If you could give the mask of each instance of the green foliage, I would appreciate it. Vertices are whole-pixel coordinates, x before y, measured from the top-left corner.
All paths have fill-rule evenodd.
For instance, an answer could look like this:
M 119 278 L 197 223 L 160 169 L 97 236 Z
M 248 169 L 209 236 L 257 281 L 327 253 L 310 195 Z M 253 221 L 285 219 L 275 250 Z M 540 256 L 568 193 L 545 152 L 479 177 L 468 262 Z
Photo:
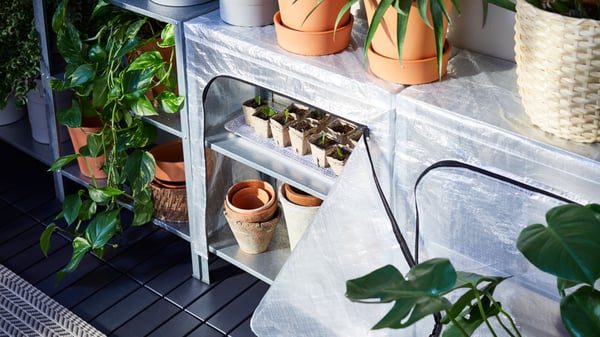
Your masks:
M 35 28 L 34 14 L 32 0 L 6 0 L 0 9 L 0 39 L 1 43 L 0 54 L 0 103 L 0 109 L 5 107 L 10 94 L 14 95 L 17 106 L 24 106 L 27 102 L 27 92 L 35 87 L 35 79 L 40 78 L 40 49 L 38 43 L 38 34 Z
M 96 118 L 102 123 L 102 130 L 88 135 L 87 145 L 80 149 L 81 155 L 93 157 L 104 155 L 105 162 L 102 168 L 107 175 L 106 181 L 99 181 L 94 178 L 91 184 L 74 195 L 65 197 L 62 211 L 56 218 L 65 220 L 65 226 L 50 225 L 39 240 L 44 253 L 49 249 L 51 233 L 62 231 L 74 237 L 73 253 L 69 262 L 57 275 L 59 279 L 76 269 L 85 253 L 91 251 L 102 257 L 105 246 L 117 246 L 111 239 L 122 232 L 121 213 L 125 202 L 133 205 L 134 218 L 130 225 L 136 226 L 148 223 L 152 218 L 154 210 L 149 185 L 154 178 L 156 165 L 153 157 L 146 149 L 156 137 L 156 129 L 144 121 L 143 117 L 156 115 L 160 112 L 175 113 L 181 109 L 185 99 L 175 93 L 176 79 L 173 70 L 175 40 L 173 26 L 161 23 L 109 4 L 102 0 L 96 0 L 91 17 L 79 23 L 71 20 L 73 11 L 80 7 L 71 7 L 69 0 L 61 0 L 54 13 L 52 26 L 56 36 L 57 48 L 66 63 L 64 80 L 51 80 L 51 86 L 55 91 L 72 90 L 76 96 L 70 108 L 57 112 L 56 116 L 60 123 L 69 127 L 80 127 L 87 118 Z M 59 170 L 79 156 L 67 155 L 56 160 L 49 170 Z M 147 92 L 160 86 L 163 90 L 157 95 L 148 97 Z M 163 49 L 167 51 L 165 56 L 161 53 Z
M 513 336 L 521 336 L 512 318 L 493 297 L 494 289 L 506 278 L 485 276 L 472 273 L 457 272 L 449 260 L 441 258 L 436 258 L 419 263 L 412 267 L 405 277 L 393 266 L 387 265 L 359 278 L 346 281 L 346 295 L 351 301 L 363 303 L 395 303 L 385 316 L 373 326 L 373 329 L 391 328 L 396 329 L 405 328 L 428 316 L 441 312 L 445 314 L 440 323 L 447 325 L 443 332 L 443 337 L 469 336 L 483 325 L 494 335 L 496 335 L 490 320 L 495 319 L 505 332 Z M 453 303 L 445 296 L 455 292 L 460 292 L 460 297 Z
M 557 290 L 562 297 L 560 304 L 561 316 L 564 325 L 572 336 L 596 336 L 600 328 L 600 291 L 593 286 L 600 277 L 600 237 L 597 233 L 600 229 L 600 204 L 591 204 L 586 206 L 574 204 L 568 204 L 552 208 L 546 214 L 547 227 L 541 224 L 534 224 L 522 229 L 517 241 L 517 247 L 526 258 L 539 269 L 557 277 Z
M 599 9 L 600 5 L 600 1 L 596 0 L 526 0 L 531 4 L 541 9 L 551 12 L 557 13 L 564 16 L 579 18 L 583 18 L 599 20 L 600 18 L 600 13 Z
M 267 119 L 275 115 L 276 113 L 272 108 L 268 106 L 264 106 L 260 111 L 262 115 L 265 119 Z
M 494 299 L 494 290 L 506 278 L 491 276 L 484 276 L 476 274 L 456 271 L 448 259 L 435 258 L 420 263 L 411 268 L 405 278 L 394 266 L 388 265 L 373 271 L 366 275 L 346 282 L 346 295 L 351 301 L 363 303 L 394 303 L 389 312 L 378 322 L 374 325 L 373 329 L 391 328 L 400 329 L 408 327 L 428 316 L 441 312 L 446 313 L 441 322 L 447 326 L 443 333 L 443 337 L 464 336 L 469 336 L 484 324 L 494 336 L 495 330 L 489 322 L 493 318 L 498 321 L 503 330 L 514 336 L 520 336 L 511 316 L 503 310 L 501 304 Z M 445 295 L 459 291 L 463 293 L 453 304 Z

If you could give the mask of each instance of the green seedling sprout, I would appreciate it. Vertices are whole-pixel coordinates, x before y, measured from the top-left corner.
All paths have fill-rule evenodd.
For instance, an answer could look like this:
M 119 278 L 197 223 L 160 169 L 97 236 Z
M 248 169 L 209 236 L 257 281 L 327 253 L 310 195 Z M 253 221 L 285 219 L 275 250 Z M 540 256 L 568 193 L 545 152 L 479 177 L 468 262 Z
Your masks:
M 284 111 L 285 118 L 285 122 L 286 124 L 289 118 L 290 117 L 288 108 L 287 107 Z
M 338 157 L 340 160 L 343 159 L 344 155 L 342 148 L 338 145 L 336 145 L 335 149 Z
M 254 99 L 255 103 L 259 106 L 262 105 L 262 99 L 260 95 L 256 95 Z
M 264 117 L 269 118 L 276 114 L 274 110 L 272 108 L 268 106 L 264 106 L 261 110 L 261 114 L 262 113 Z

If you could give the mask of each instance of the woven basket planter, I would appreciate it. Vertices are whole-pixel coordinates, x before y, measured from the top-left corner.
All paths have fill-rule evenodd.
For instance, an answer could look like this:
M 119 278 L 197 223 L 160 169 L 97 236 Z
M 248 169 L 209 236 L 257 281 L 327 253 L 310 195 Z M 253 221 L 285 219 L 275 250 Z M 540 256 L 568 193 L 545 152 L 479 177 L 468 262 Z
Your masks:
M 524 109 L 532 122 L 543 130 L 559 137 L 578 142 L 592 143 L 600 141 L 600 133 L 598 129 L 600 104 L 600 22 L 595 20 L 571 18 L 541 10 L 522 0 L 517 0 L 517 6 L 515 32 L 515 57 L 517 65 L 517 82 Z
M 186 191 L 185 184 L 174 186 L 167 185 L 156 180 L 156 179 L 149 185 L 151 190 L 154 203 L 154 217 L 163 221 L 170 222 L 188 222 L 188 213 Z

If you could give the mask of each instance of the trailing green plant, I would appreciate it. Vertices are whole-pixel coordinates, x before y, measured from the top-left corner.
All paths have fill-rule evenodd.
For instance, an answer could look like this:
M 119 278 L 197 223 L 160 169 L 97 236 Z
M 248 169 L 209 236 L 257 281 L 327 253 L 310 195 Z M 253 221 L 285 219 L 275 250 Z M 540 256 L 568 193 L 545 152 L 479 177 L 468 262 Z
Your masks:
M 362 303 L 395 303 L 388 312 L 372 329 L 392 328 L 397 329 L 409 327 L 424 318 L 442 312 L 443 316 L 431 335 L 448 337 L 469 336 L 483 326 L 495 337 L 498 327 L 511 336 L 521 336 L 513 319 L 493 297 L 495 289 L 506 277 L 484 276 L 473 273 L 456 271 L 448 259 L 435 258 L 417 264 L 404 276 L 393 265 L 386 265 L 362 277 L 346 281 L 346 296 L 352 301 Z M 447 296 L 452 293 L 459 294 L 453 304 Z
M 596 204 L 590 204 L 585 206 L 576 204 L 567 204 L 552 208 L 546 214 L 547 226 L 540 224 L 534 224 L 522 229 L 517 241 L 517 248 L 534 266 L 543 271 L 557 277 L 557 290 L 561 297 L 560 306 L 561 318 L 564 326 L 571 336 L 584 337 L 598 336 L 600 329 L 600 290 L 595 287 L 600 276 L 600 205 Z
M 102 257 L 106 246 L 117 247 L 114 236 L 122 232 L 124 225 L 121 218 L 125 203 L 132 205 L 134 217 L 130 225 L 136 226 L 148 223 L 152 218 L 154 209 L 149 186 L 155 175 L 155 159 L 146 149 L 153 141 L 156 134 L 155 128 L 144 122 L 143 117 L 157 115 L 158 111 L 176 113 L 183 106 L 183 98 L 175 94 L 176 77 L 173 71 L 174 54 L 173 47 L 175 43 L 173 25 L 161 23 L 109 4 L 102 0 L 97 0 L 92 15 L 81 29 L 70 20 L 69 9 L 69 0 L 61 0 L 53 16 L 52 27 L 56 35 L 58 51 L 67 63 L 63 80 L 51 80 L 51 86 L 54 91 L 73 90 L 75 97 L 69 109 L 57 112 L 56 117 L 62 125 L 75 128 L 81 127 L 84 118 L 99 118 L 103 127 L 101 131 L 87 135 L 87 145 L 80 149 L 81 153 L 62 156 L 49 169 L 58 171 L 81 155 L 93 157 L 104 155 L 105 161 L 102 169 L 108 175 L 104 182 L 93 178 L 91 183 L 73 194 L 65 197 L 61 211 L 55 218 L 64 220 L 64 224 L 51 223 L 41 235 L 40 244 L 44 253 L 48 252 L 51 235 L 58 231 L 67 233 L 73 237 L 73 253 L 67 265 L 58 272 L 57 279 L 75 270 L 89 250 Z M 154 42 L 160 47 L 171 51 L 167 60 L 157 50 L 141 52 L 142 47 Z M 164 84 L 164 89 L 153 102 L 145 95 L 149 90 Z
M 38 34 L 35 26 L 33 4 L 31 0 L 9 0 L 4 2 L 0 11 L 0 41 L 2 41 L 2 48 L 0 48 L 0 109 L 4 108 L 10 95 L 14 95 L 17 106 L 25 106 L 27 102 L 27 93 L 36 86 L 35 79 L 40 78 L 40 50 L 38 42 Z

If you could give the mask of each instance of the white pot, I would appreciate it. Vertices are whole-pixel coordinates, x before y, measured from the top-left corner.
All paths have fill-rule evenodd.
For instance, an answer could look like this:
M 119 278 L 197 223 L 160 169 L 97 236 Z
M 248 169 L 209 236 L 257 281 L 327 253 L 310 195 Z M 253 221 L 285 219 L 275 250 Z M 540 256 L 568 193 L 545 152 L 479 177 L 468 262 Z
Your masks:
M 44 144 L 49 144 L 50 142 L 48 119 L 46 111 L 46 106 L 45 97 L 39 80 L 36 87 L 27 93 L 28 100 L 27 109 L 32 136 L 35 141 Z M 72 92 L 68 91 L 65 91 L 56 93 L 54 98 L 55 100 L 56 112 L 69 108 L 72 97 Z M 66 127 L 61 125 L 59 130 L 60 142 L 66 141 L 69 137 Z
M 261 26 L 273 24 L 273 16 L 278 10 L 278 0 L 219 0 L 220 15 L 222 20 L 229 24 L 239 26 Z
M 6 106 L 0 111 L 0 125 L 6 125 L 11 124 L 18 121 L 24 117 L 25 113 L 24 109 L 16 106 L 15 99 L 11 93 L 8 98 Z
M 281 203 L 289 238 L 290 248 L 292 251 L 303 235 L 308 226 L 313 220 L 320 206 L 312 206 L 310 207 L 297 205 L 291 202 L 285 197 L 284 188 L 284 184 L 281 184 L 278 189 L 278 197 Z

